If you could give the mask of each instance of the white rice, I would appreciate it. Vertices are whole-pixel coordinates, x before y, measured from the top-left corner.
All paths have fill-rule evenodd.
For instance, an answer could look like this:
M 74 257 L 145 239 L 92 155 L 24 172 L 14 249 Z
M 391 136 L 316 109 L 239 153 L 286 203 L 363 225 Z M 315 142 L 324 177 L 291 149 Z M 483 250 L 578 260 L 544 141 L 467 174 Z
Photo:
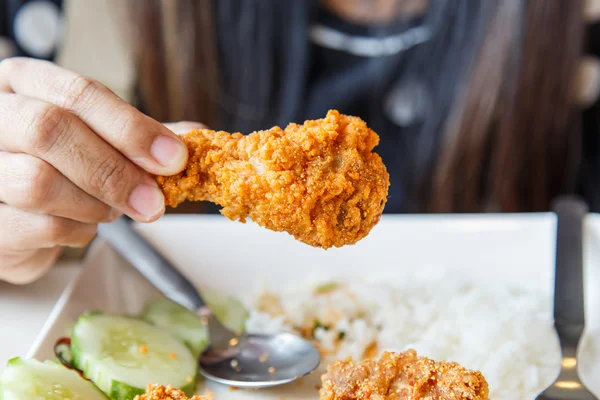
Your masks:
M 551 318 L 551 298 L 544 294 L 512 289 L 508 287 L 483 287 L 443 274 L 434 279 L 429 275 L 423 274 L 396 284 L 371 282 L 340 282 L 336 289 L 322 294 L 315 294 L 315 288 L 319 285 L 314 282 L 305 283 L 294 288 L 265 291 L 274 297 L 269 300 L 272 306 L 282 308 L 283 316 L 271 310 L 267 313 L 258 310 L 258 299 L 253 302 L 247 328 L 251 332 L 295 331 L 295 327 L 313 326 L 315 320 L 329 329 L 315 328 L 315 335 L 323 349 L 332 353 L 326 357 L 325 363 L 350 356 L 357 360 L 363 359 L 366 350 L 375 343 L 379 354 L 384 351 L 403 351 L 411 347 L 421 355 L 437 360 L 457 361 L 467 368 L 481 371 L 489 383 L 491 400 L 531 400 L 557 376 L 560 359 L 560 351 Z M 599 368 L 592 362 L 582 362 L 580 366 L 588 375 L 592 368 Z M 587 341 L 588 350 L 592 348 L 592 341 Z M 342 331 L 343 339 L 338 341 Z

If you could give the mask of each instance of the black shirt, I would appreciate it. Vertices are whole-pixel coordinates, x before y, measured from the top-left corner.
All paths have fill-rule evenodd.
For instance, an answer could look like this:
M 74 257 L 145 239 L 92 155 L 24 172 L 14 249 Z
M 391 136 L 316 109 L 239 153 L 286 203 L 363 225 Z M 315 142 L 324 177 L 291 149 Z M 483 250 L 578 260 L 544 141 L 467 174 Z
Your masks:
M 383 160 L 390 174 L 391 183 L 385 212 L 398 212 L 408 210 L 405 180 L 410 158 L 406 156 L 406 150 L 414 147 L 414 137 L 420 128 L 420 121 L 423 117 L 424 107 L 418 107 L 419 91 L 427 90 L 415 78 L 410 86 L 404 84 L 400 93 L 394 88 L 405 64 L 417 46 L 427 45 L 427 29 L 422 19 L 400 22 L 385 26 L 371 28 L 347 23 L 321 8 L 311 30 L 311 63 L 305 109 L 300 120 L 322 118 L 328 109 L 335 108 L 344 113 L 361 117 L 380 135 L 381 141 L 376 150 Z M 347 49 L 337 49 L 332 46 L 340 34 L 347 40 Z M 390 43 L 390 49 L 386 50 L 385 43 Z M 422 37 L 412 38 L 422 32 Z M 393 99 L 394 95 L 406 97 Z M 370 54 L 369 49 L 377 50 Z M 361 47 L 361 41 L 366 45 Z

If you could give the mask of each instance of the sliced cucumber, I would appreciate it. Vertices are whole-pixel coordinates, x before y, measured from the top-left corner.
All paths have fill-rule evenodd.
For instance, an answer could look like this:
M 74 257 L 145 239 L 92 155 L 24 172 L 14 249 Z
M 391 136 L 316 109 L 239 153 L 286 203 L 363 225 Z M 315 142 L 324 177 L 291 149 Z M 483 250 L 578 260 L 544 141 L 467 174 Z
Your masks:
M 225 327 L 238 334 L 244 333 L 245 328 L 245 324 L 249 314 L 247 310 L 237 298 L 222 293 L 214 290 L 203 290 L 202 293 L 205 301 L 216 317 Z
M 195 356 L 200 355 L 208 345 L 209 341 L 208 330 L 197 315 L 178 304 L 168 299 L 158 299 L 147 304 L 141 315 L 143 319 L 162 329 L 166 330 L 176 337 L 184 342 L 192 351 Z
M 98 314 L 87 314 L 79 318 L 73 329 L 72 336 L 72 345 L 73 363 L 107 395 L 116 400 L 132 400 L 136 395 L 144 393 L 147 385 L 153 383 L 171 386 L 182 390 L 190 395 L 194 392 L 197 373 L 197 360 L 188 348 L 180 341 L 169 333 L 140 319 L 121 316 Z
M 5 400 L 78 400 L 106 400 L 105 395 L 90 382 L 82 378 L 78 373 L 52 361 L 41 362 L 30 359 L 15 358 L 10 360 L 0 379 L 0 399 Z

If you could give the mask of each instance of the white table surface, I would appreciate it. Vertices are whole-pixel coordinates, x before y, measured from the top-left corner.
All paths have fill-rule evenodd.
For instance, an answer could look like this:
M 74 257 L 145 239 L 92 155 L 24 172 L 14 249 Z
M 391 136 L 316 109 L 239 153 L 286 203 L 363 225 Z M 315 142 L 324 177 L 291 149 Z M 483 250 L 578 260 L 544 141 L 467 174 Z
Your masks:
M 45 322 L 50 312 L 67 284 L 76 277 L 80 266 L 75 262 L 61 262 L 43 278 L 29 285 L 21 286 L 13 286 L 0 281 L 0 374 L 4 368 L 7 360 L 16 356 L 26 356 L 30 348 Z

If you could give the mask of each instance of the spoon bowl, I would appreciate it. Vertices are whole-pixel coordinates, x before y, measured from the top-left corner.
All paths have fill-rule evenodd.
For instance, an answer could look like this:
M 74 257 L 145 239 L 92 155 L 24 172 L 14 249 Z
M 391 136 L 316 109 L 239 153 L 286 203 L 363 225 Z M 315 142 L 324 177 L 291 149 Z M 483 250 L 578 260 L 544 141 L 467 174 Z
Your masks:
M 112 223 L 99 225 L 98 232 L 112 247 L 151 283 L 168 298 L 195 313 L 207 325 L 211 346 L 200 356 L 200 373 L 208 379 L 226 385 L 241 388 L 266 388 L 291 382 L 304 376 L 315 370 L 320 365 L 321 357 L 319 351 L 308 341 L 298 336 L 288 333 L 265 335 L 237 335 L 226 328 L 213 314 L 194 286 L 144 239 L 133 230 L 125 219 L 122 218 Z
M 272 335 L 244 335 L 234 340 L 234 345 L 223 348 L 209 348 L 200 358 L 200 372 L 205 378 L 225 385 L 253 389 L 270 387 L 289 383 L 306 375 L 317 368 L 321 360 L 320 354 L 311 343 L 295 335 L 287 333 L 281 333 Z

